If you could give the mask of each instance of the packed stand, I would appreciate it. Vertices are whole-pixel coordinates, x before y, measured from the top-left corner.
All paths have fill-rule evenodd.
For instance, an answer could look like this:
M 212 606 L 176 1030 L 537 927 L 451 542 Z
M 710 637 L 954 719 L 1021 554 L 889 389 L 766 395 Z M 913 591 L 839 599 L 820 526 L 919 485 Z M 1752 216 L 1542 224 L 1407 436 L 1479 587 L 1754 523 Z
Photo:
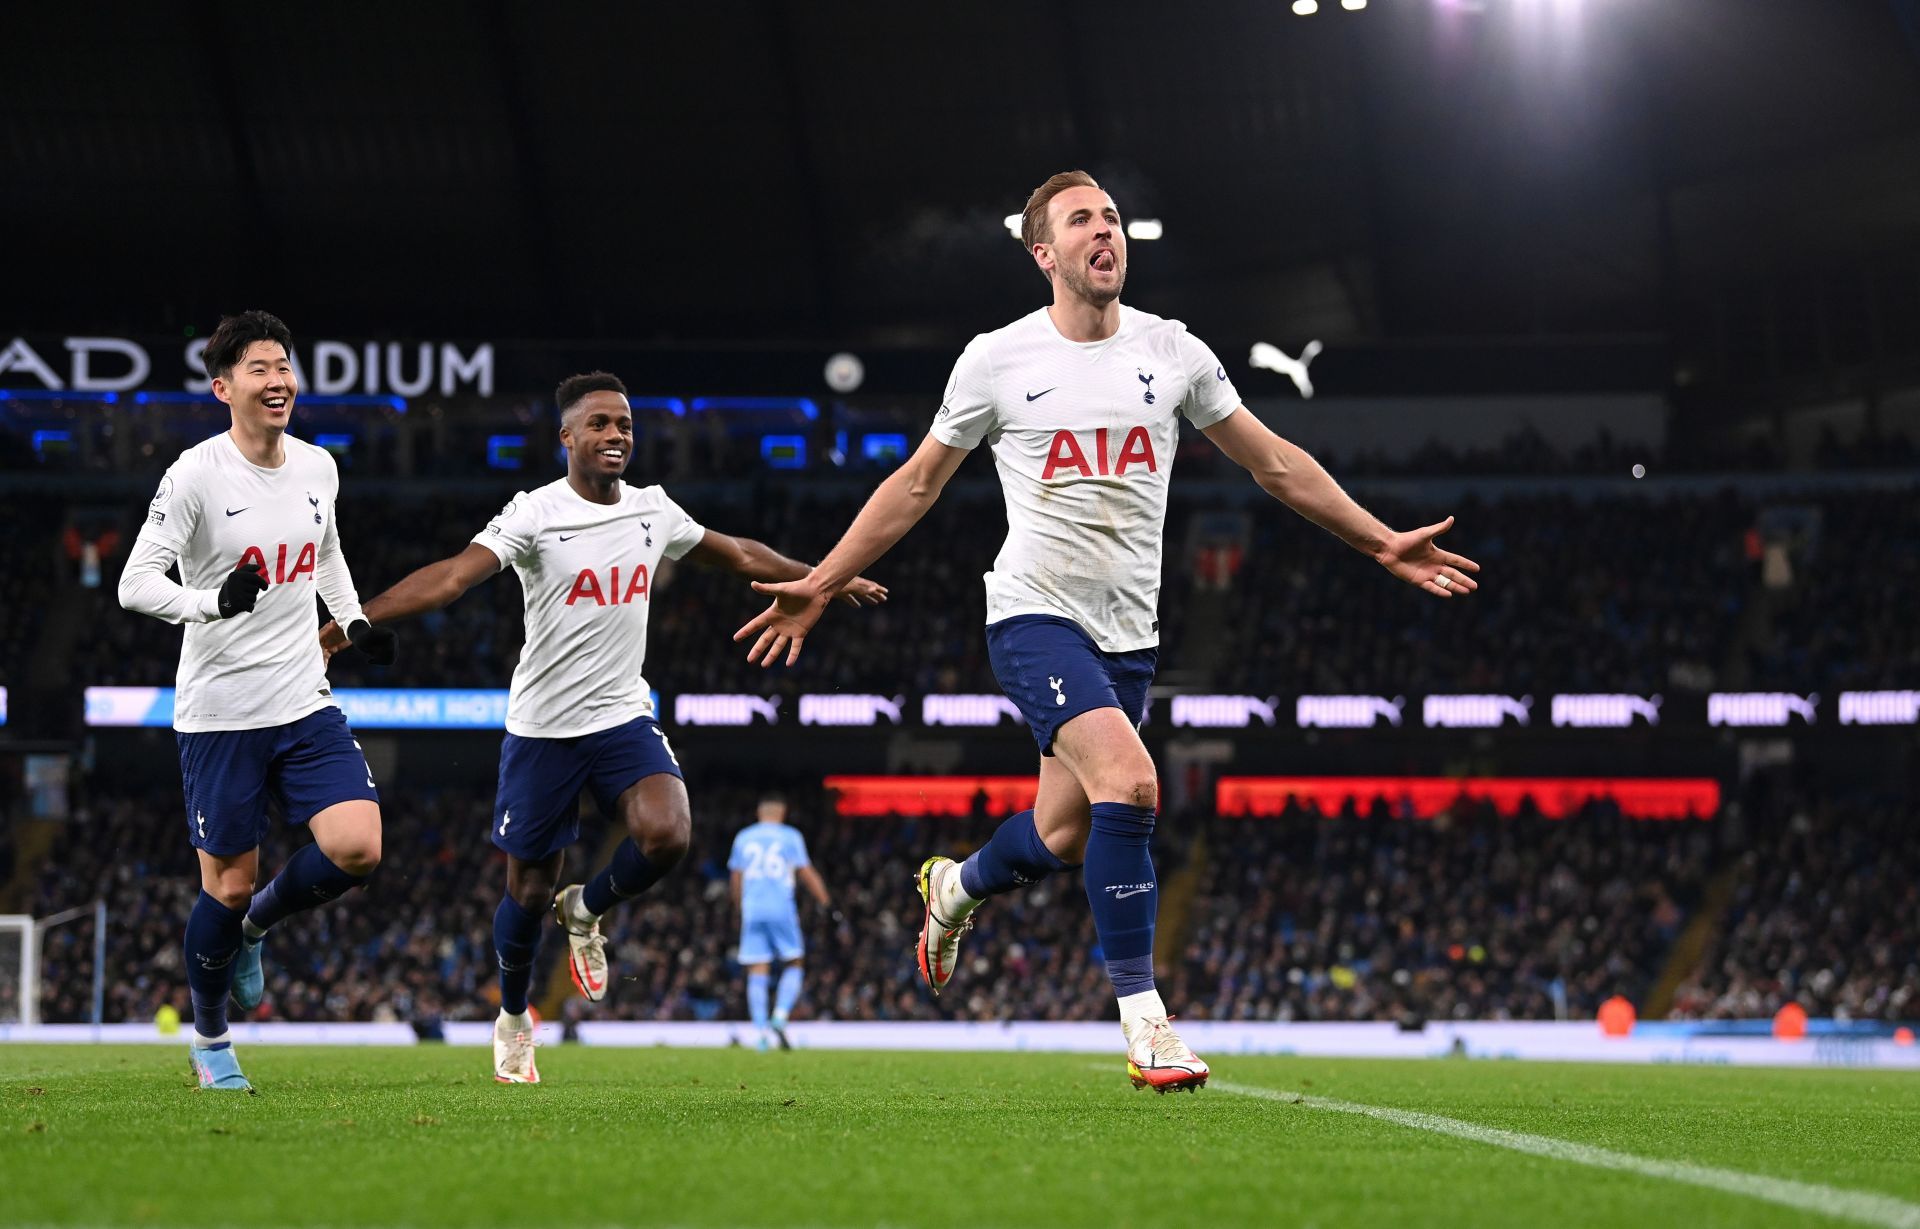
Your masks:
M 1189 1017 L 1235 1020 L 1587 1019 L 1614 993 L 1639 1001 L 1655 976 L 1714 866 L 1716 835 L 1712 821 L 1658 822 L 1625 819 L 1609 804 L 1597 803 L 1560 822 L 1530 814 L 1503 819 L 1485 805 L 1464 803 L 1433 821 L 1394 818 L 1384 803 L 1368 813 L 1330 817 L 1299 807 L 1274 818 L 1217 818 L 1206 826 L 1207 870 L 1193 904 L 1193 927 L 1169 994 Z
M 1797 1003 L 1812 1016 L 1851 1020 L 1910 1021 L 1920 1017 L 1920 829 L 1913 806 L 1879 801 L 1844 803 L 1800 799 L 1781 808 L 1783 815 L 1756 823 L 1748 851 L 1740 856 L 1738 888 L 1712 947 L 1676 993 L 1672 1015 L 1690 1019 L 1769 1018 L 1788 1003 Z

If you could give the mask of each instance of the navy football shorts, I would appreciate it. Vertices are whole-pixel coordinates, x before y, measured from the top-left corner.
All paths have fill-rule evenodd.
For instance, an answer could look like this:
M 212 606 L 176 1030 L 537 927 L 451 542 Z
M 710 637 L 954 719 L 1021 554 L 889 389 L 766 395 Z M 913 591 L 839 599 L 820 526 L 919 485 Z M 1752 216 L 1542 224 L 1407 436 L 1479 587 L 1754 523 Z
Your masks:
M 1057 730 L 1073 717 L 1098 708 L 1117 707 L 1136 728 L 1144 721 L 1148 692 L 1157 662 L 1157 647 L 1119 653 L 1103 652 L 1076 622 L 1052 615 L 1017 615 L 989 625 L 986 630 L 991 667 L 1000 686 L 1025 717 L 1043 755 L 1049 756 Z
M 606 730 L 568 738 L 521 737 L 508 732 L 503 739 L 491 840 L 498 848 L 525 861 L 541 861 L 575 843 L 580 831 L 578 800 L 583 789 L 590 789 L 603 815 L 615 818 L 619 796 L 642 778 L 662 773 L 683 777 L 677 760 L 657 720 L 644 716 Z
M 268 802 L 277 803 L 286 822 L 298 825 L 338 802 L 380 799 L 363 753 L 339 708 L 330 705 L 286 725 L 258 729 L 177 734 L 191 843 L 214 856 L 231 857 L 258 848 L 269 829 Z

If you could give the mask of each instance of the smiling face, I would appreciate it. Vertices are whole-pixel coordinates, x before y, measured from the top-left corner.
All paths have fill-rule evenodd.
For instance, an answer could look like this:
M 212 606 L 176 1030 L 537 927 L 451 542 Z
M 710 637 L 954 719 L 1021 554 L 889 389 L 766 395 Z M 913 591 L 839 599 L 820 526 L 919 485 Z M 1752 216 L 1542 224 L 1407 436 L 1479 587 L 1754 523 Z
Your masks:
M 1070 187 L 1054 196 L 1047 206 L 1047 233 L 1032 249 L 1035 260 L 1054 281 L 1057 295 L 1062 290 L 1101 308 L 1119 298 L 1125 281 L 1127 258 L 1126 242 L 1117 207 L 1103 190 L 1093 187 Z
M 285 431 L 298 390 L 297 380 L 287 349 L 279 341 L 261 340 L 248 344 L 230 370 L 212 379 L 212 391 L 217 398 L 231 407 L 236 422 L 260 432 Z
M 588 392 L 565 411 L 560 432 L 560 441 L 569 453 L 569 474 L 595 482 L 610 482 L 622 475 L 630 462 L 633 450 L 634 424 L 629 404 L 622 394 L 607 390 Z

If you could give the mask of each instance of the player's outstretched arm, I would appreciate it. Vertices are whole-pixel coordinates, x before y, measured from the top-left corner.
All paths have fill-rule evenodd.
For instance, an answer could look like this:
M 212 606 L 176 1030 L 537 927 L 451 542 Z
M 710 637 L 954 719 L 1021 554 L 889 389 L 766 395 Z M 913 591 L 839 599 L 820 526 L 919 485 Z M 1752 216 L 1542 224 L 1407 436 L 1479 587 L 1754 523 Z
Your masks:
M 418 569 L 364 605 L 363 618 L 376 626 L 442 608 L 456 600 L 472 587 L 497 573 L 501 566 L 500 557 L 485 546 L 472 542 L 459 554 Z M 349 643 L 346 630 L 336 622 L 330 622 L 321 629 L 322 648 L 328 657 Z
M 1351 498 L 1316 460 L 1302 449 L 1274 433 L 1244 406 L 1203 431 L 1228 457 L 1247 470 L 1266 492 L 1382 565 L 1399 578 L 1441 598 L 1475 591 L 1478 583 L 1470 574 L 1481 570 L 1475 561 L 1439 548 L 1434 540 L 1453 526 L 1453 517 L 1406 533 L 1390 529 Z
M 727 571 L 750 580 L 783 581 L 795 580 L 805 576 L 812 570 L 807 565 L 783 556 L 765 544 L 752 539 L 737 537 L 708 529 L 700 542 L 690 549 L 684 558 L 700 566 Z M 863 577 L 854 577 L 834 595 L 853 606 L 874 605 L 886 600 L 887 594 L 885 587 Z
M 735 641 L 756 637 L 747 660 L 766 666 L 797 661 L 806 637 L 834 597 L 847 583 L 874 563 L 918 522 L 937 500 L 946 483 L 968 455 L 968 450 L 947 445 L 929 434 L 909 460 L 879 485 L 834 549 L 805 577 L 783 582 L 754 582 L 753 588 L 774 598 L 770 606 L 734 634 Z
M 832 910 L 831 896 L 821 876 L 815 867 L 809 865 L 796 868 L 794 875 L 821 907 Z

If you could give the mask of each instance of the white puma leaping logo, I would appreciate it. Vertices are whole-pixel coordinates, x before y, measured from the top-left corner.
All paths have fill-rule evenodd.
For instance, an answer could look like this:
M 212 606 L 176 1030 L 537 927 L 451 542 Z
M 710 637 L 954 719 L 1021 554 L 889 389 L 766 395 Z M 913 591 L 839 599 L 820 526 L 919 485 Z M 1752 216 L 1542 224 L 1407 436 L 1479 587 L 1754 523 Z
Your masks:
M 1322 343 L 1318 339 L 1307 342 L 1298 360 L 1293 359 L 1275 346 L 1265 343 L 1256 343 L 1251 350 L 1249 361 L 1252 366 L 1276 372 L 1290 378 L 1304 399 L 1311 399 L 1315 393 L 1308 371 L 1309 364 L 1322 350 Z
M 1056 706 L 1063 706 L 1066 702 L 1062 688 L 1064 679 L 1048 676 L 1048 685 L 1056 692 Z

